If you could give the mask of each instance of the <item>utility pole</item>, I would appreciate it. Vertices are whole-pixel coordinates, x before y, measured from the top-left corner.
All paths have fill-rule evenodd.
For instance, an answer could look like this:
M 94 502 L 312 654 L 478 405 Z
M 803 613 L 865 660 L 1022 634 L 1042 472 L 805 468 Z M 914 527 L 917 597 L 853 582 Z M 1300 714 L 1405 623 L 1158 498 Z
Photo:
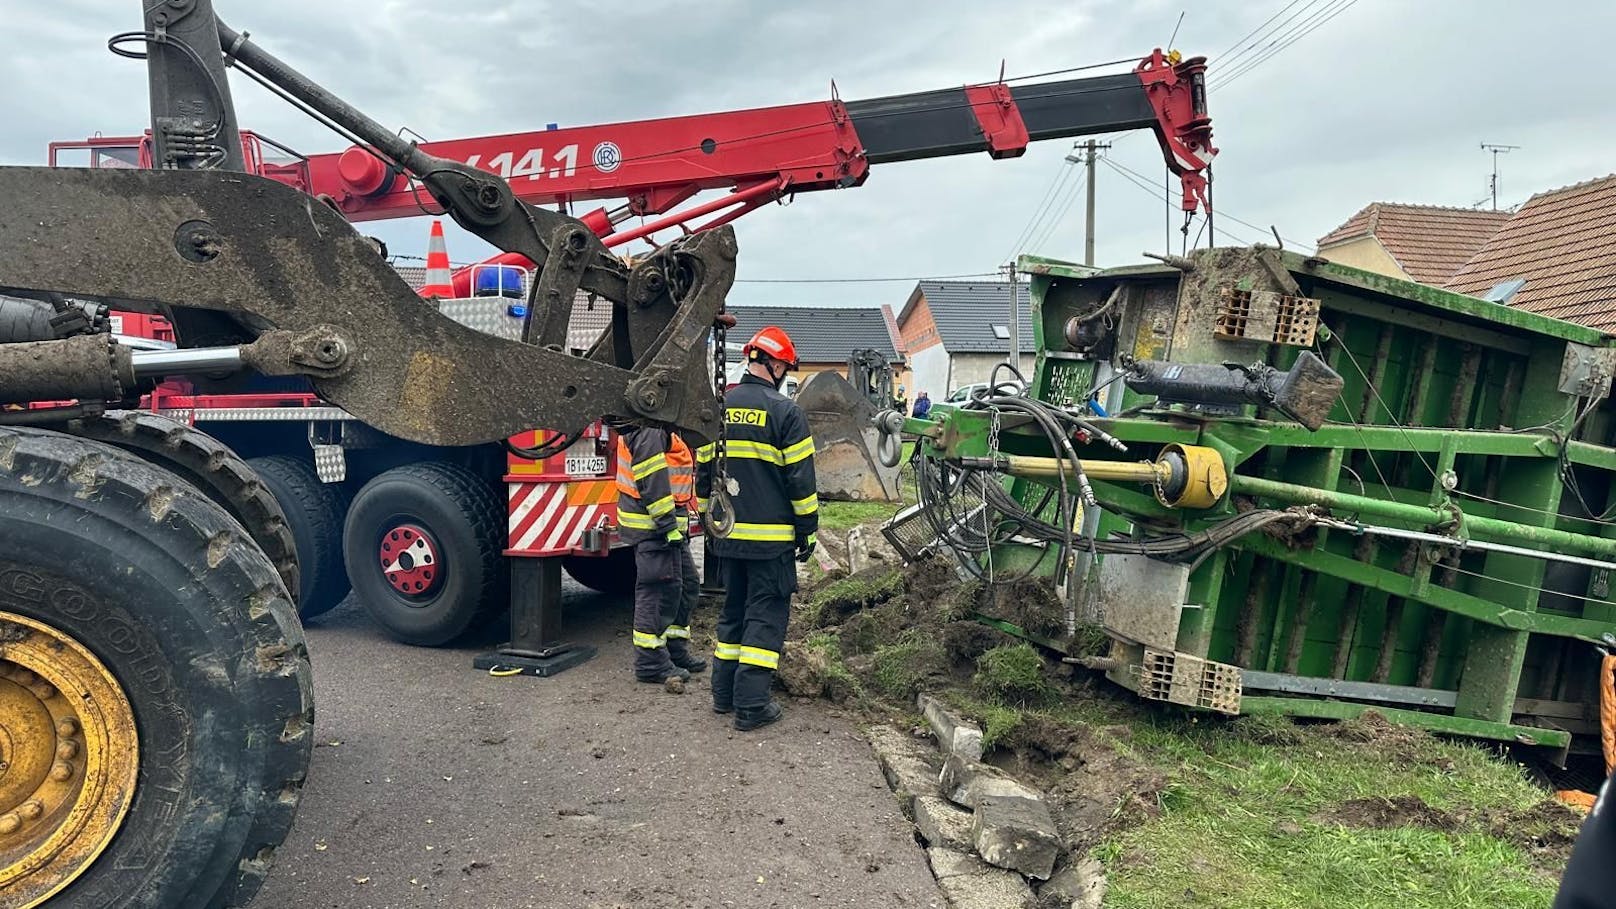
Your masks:
M 1009 351 L 1005 361 L 1019 372 L 1020 368 L 1019 352 L 1019 311 L 1017 303 L 1017 273 L 1015 261 L 1011 261 L 1002 267 L 1007 276 L 1009 291 L 1009 306 L 1008 337 Z
M 1498 186 L 1498 154 L 1506 154 L 1513 150 L 1520 148 L 1520 146 L 1481 142 L 1479 148 L 1492 153 L 1492 170 L 1490 182 L 1490 189 L 1493 212 L 1498 210 L 1497 190 Z
M 1083 163 L 1086 167 L 1086 204 L 1084 265 L 1094 266 L 1095 254 L 1095 221 L 1096 189 L 1095 185 L 1097 150 L 1112 148 L 1110 143 L 1100 144 L 1095 140 L 1091 139 L 1079 146 L 1086 151 L 1082 159 L 1072 155 L 1067 155 L 1066 160 L 1071 163 Z

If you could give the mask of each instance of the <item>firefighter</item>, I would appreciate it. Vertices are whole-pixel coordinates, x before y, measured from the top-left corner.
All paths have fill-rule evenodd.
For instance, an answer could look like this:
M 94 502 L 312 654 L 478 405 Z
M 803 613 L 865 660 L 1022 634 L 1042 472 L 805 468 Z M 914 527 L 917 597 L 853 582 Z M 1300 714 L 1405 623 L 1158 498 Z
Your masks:
M 633 633 L 635 677 L 640 681 L 661 684 L 672 678 L 688 680 L 691 673 L 706 670 L 707 662 L 689 652 L 689 620 L 699 593 L 700 579 L 689 548 L 688 519 L 694 494 L 694 459 L 688 446 L 675 434 L 659 428 L 626 426 L 619 428 L 616 483 L 619 492 L 618 515 L 624 541 L 634 546 L 636 573 Z
M 708 511 L 715 481 L 727 487 L 735 524 L 727 538 L 709 538 L 724 566 L 726 597 L 717 625 L 712 690 L 715 713 L 734 713 L 734 728 L 745 732 L 777 721 L 783 712 L 769 694 L 785 640 L 791 594 L 796 590 L 796 562 L 806 561 L 815 546 L 818 515 L 813 442 L 802 409 L 779 391 L 788 374 L 799 366 L 792 340 L 776 326 L 760 329 L 743 348 L 747 372 L 725 396 L 724 477 L 715 477 L 717 444 L 704 445 L 698 452 L 698 499 L 703 514 Z

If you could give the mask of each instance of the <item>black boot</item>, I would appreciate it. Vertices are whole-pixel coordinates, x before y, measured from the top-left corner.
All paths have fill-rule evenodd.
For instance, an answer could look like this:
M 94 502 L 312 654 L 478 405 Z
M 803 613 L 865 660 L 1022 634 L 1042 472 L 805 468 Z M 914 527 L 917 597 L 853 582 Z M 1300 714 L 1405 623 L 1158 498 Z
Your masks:
M 738 711 L 733 723 L 735 729 L 741 731 L 750 731 L 777 722 L 783 715 L 783 709 L 775 702 L 771 700 L 763 708 L 743 709 Z
M 708 668 L 708 661 L 690 653 L 687 647 L 675 647 L 671 642 L 667 647 L 672 664 L 691 673 L 702 673 Z
M 677 666 L 670 665 L 662 669 L 647 673 L 636 670 L 635 676 L 638 681 L 651 684 L 664 684 L 669 678 L 677 678 L 683 682 L 688 682 L 690 678 L 690 672 Z

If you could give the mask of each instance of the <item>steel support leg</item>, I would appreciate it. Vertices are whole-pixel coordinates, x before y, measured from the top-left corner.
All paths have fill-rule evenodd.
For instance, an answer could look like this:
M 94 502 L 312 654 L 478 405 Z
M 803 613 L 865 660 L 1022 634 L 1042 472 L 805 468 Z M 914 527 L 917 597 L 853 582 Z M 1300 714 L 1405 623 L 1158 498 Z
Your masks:
M 561 636 L 562 612 L 562 567 L 560 558 L 511 558 L 510 640 L 494 652 L 482 654 L 474 659 L 474 667 L 499 675 L 551 676 L 592 659 L 596 654 L 595 647 L 565 642 Z

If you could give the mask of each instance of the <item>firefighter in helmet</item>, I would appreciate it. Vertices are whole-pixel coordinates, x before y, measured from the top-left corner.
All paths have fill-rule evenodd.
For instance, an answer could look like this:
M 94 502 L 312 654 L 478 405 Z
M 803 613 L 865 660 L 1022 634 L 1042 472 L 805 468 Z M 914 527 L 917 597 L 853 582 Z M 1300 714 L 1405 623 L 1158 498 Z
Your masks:
M 724 470 L 718 475 L 716 443 L 701 447 L 697 454 L 697 494 L 703 513 L 709 512 L 712 496 L 727 494 L 735 526 L 726 538 L 709 538 L 724 567 L 726 598 L 717 624 L 712 687 L 714 712 L 735 713 L 734 727 L 744 732 L 777 721 L 783 712 L 769 694 L 785 640 L 791 594 L 796 590 L 796 562 L 805 562 L 815 548 L 818 517 L 813 441 L 802 409 L 778 390 L 788 374 L 799 366 L 794 344 L 783 330 L 771 325 L 758 331 L 743 348 L 747 372 L 725 396 Z
M 636 574 L 633 631 L 635 677 L 641 681 L 659 684 L 676 677 L 683 681 L 707 668 L 707 662 L 689 652 L 689 620 L 699 594 L 700 579 L 689 548 L 688 519 L 694 496 L 694 460 L 691 450 L 677 435 L 661 428 L 625 425 L 618 427 L 617 463 L 618 519 L 624 541 L 634 546 Z

